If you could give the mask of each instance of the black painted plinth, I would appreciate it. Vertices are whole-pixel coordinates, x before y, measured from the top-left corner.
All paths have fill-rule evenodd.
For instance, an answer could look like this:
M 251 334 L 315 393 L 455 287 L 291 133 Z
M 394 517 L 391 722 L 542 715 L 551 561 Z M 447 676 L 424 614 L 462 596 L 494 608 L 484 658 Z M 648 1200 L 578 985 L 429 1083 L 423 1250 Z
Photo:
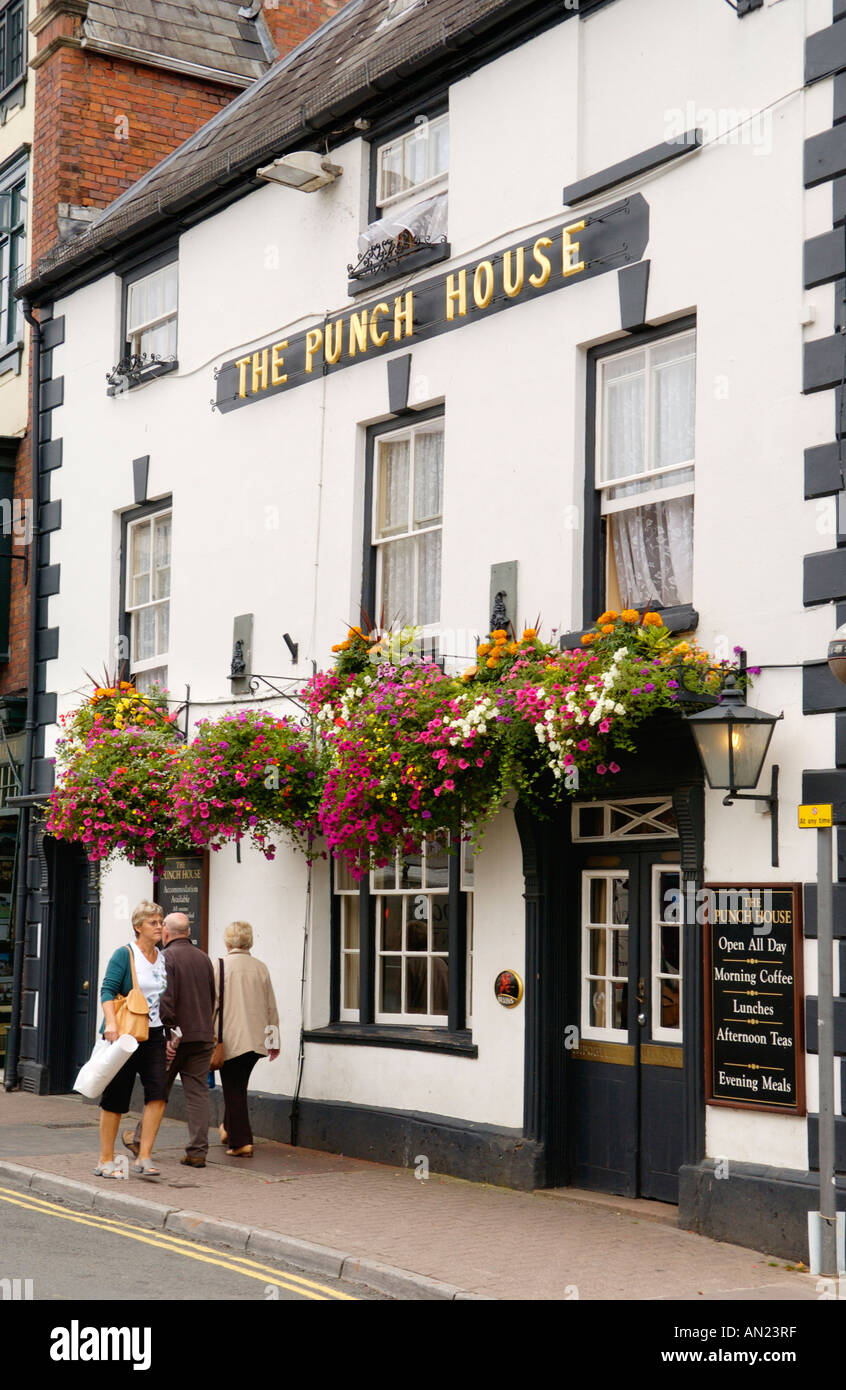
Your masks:
M 426 1156 L 430 1172 L 527 1191 L 546 1185 L 546 1159 L 543 1145 L 524 1138 L 522 1132 L 422 1113 L 410 1113 L 343 1103 L 300 1099 L 297 1142 L 298 1146 L 412 1169 L 418 1156 Z M 291 1098 L 256 1092 L 250 1094 L 250 1117 L 254 1136 L 290 1144 Z M 180 1084 L 176 1083 L 166 1113 L 169 1118 L 184 1119 L 184 1100 Z M 222 1118 L 222 1092 L 219 1084 L 211 1093 L 210 1125 L 218 1125 Z M 131 1108 L 139 1113 L 144 1101 L 140 1084 L 136 1083 Z
M 707 1159 L 696 1165 L 684 1165 L 680 1171 L 679 1226 L 706 1236 L 790 1260 L 808 1262 L 807 1213 L 819 1210 L 819 1186 L 814 1174 L 768 1166 L 729 1162 L 727 1177 L 717 1178 L 714 1159 Z M 837 1181 L 837 1208 L 846 1211 L 846 1178 Z

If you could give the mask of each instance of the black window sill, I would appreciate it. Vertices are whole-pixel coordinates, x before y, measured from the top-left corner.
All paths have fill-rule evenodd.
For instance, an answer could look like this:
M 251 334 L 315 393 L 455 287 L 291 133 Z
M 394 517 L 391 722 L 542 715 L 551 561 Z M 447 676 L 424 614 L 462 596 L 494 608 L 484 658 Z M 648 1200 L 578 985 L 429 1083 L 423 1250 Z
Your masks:
M 388 267 L 348 282 L 347 290 L 349 297 L 354 297 L 388 283 L 402 278 L 406 275 L 415 271 L 448 259 L 452 253 L 448 241 L 431 247 L 426 247 L 405 257 Z
M 474 1058 L 478 1056 L 478 1048 L 472 1041 L 472 1033 L 468 1030 L 451 1033 L 446 1030 L 433 1027 L 395 1027 L 379 1024 L 362 1025 L 355 1023 L 336 1022 L 319 1029 L 305 1031 L 304 1038 L 307 1042 L 385 1047 L 396 1049 L 429 1051 Z
M 695 631 L 698 626 L 699 614 L 690 604 L 663 608 L 657 607 L 649 611 L 657 612 L 662 618 L 665 627 L 670 633 L 678 634 Z M 582 636 L 594 630 L 593 626 L 561 635 L 559 642 L 560 650 L 567 650 L 580 648 L 582 644 Z
M 11 370 L 20 375 L 23 346 L 23 342 L 19 340 L 0 348 L 0 374 L 4 374 Z
M 123 394 L 127 391 L 131 391 L 153 380 L 178 370 L 179 362 L 177 361 L 152 365 L 154 366 L 144 369 L 136 379 L 131 381 L 127 378 L 126 386 L 112 385 L 107 387 L 107 397 L 113 397 Z

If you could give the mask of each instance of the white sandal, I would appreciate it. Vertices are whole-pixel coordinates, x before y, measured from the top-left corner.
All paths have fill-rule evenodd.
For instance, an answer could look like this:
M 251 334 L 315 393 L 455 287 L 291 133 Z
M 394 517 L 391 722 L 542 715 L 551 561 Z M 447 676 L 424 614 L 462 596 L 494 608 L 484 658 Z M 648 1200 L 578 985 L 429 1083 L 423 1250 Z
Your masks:
M 94 1170 L 94 1175 L 111 1179 L 124 1179 L 127 1175 L 127 1166 L 125 1162 L 122 1163 L 115 1160 L 104 1163 L 101 1161 Z

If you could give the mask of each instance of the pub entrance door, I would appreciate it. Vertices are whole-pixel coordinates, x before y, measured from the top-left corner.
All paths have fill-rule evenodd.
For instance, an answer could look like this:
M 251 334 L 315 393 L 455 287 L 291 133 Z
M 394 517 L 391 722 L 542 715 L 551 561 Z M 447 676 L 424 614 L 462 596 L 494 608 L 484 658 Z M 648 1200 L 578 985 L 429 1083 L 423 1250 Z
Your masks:
M 670 798 L 642 799 L 574 807 L 574 859 L 570 901 L 578 906 L 570 923 L 569 1016 L 578 1020 L 578 1045 L 567 1050 L 566 1103 L 567 1166 L 572 1185 L 616 1194 L 674 1202 L 678 1201 L 678 1172 L 683 1160 L 684 1090 L 682 994 L 682 949 L 680 851 Z

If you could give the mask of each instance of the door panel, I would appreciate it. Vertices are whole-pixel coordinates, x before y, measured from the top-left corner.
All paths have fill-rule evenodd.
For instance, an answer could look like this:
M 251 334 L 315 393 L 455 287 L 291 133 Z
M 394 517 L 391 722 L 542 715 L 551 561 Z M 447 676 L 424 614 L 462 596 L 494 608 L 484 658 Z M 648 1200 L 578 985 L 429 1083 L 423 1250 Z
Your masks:
M 678 1201 L 678 1172 L 682 1159 L 684 1076 L 682 1065 L 680 877 L 672 852 L 665 848 L 612 855 L 582 855 L 575 887 L 579 903 L 578 980 L 571 983 L 570 996 L 578 995 L 579 1041 L 567 1060 L 567 1149 L 570 1180 L 575 1185 L 623 1195 Z

